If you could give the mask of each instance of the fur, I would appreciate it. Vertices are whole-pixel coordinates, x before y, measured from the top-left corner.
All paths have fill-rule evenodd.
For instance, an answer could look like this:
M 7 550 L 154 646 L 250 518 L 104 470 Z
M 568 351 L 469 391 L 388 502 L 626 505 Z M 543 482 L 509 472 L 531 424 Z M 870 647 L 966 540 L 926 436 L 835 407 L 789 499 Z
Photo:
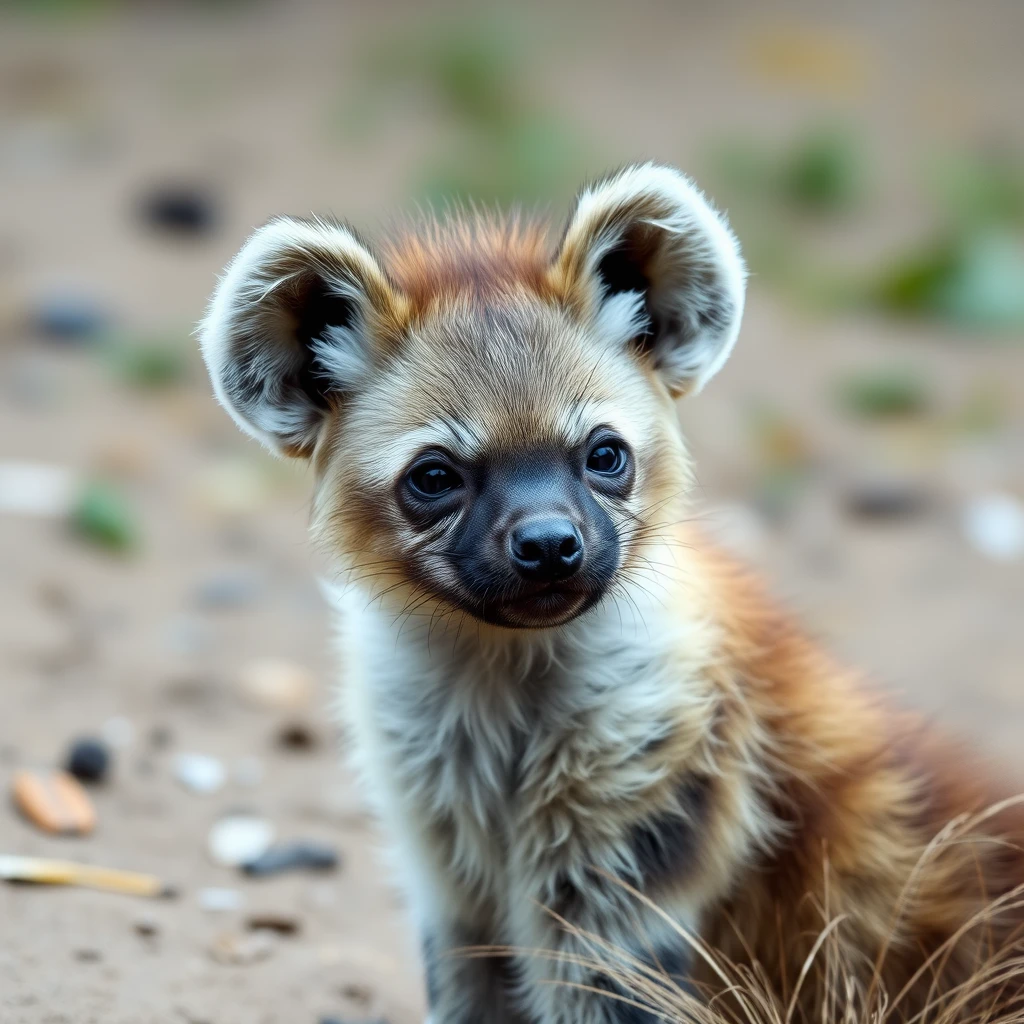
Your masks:
M 202 329 L 203 348 L 218 396 L 244 428 L 279 451 L 309 457 L 316 472 L 312 532 L 339 567 L 329 592 L 337 613 L 341 671 L 339 702 L 358 768 L 387 827 L 422 942 L 433 1023 L 634 1024 L 656 1018 L 631 1004 L 592 962 L 596 947 L 666 971 L 709 999 L 722 984 L 680 941 L 680 926 L 741 963 L 757 963 L 781 999 L 789 999 L 817 934 L 834 914 L 846 915 L 839 933 L 863 969 L 848 998 L 867 1001 L 876 961 L 885 991 L 901 997 L 909 1019 L 935 989 L 949 994 L 990 946 L 1014 942 L 1022 917 L 1014 899 L 983 928 L 969 924 L 988 902 L 1024 883 L 1024 861 L 1013 844 L 1024 831 L 1011 807 L 982 819 L 971 839 L 928 859 L 929 844 L 951 818 L 980 809 L 997 796 L 980 770 L 959 769 L 956 750 L 835 665 L 777 610 L 756 582 L 708 545 L 687 518 L 690 466 L 672 400 L 701 389 L 730 355 L 742 315 L 744 271 L 735 238 L 689 180 L 669 168 L 641 164 L 583 190 L 552 253 L 542 229 L 529 222 L 477 216 L 411 231 L 374 253 L 347 228 L 321 222 L 275 221 L 255 234 L 226 272 Z M 447 541 L 458 526 L 458 511 L 425 529 L 404 514 L 397 493 L 409 462 L 424 449 L 441 448 L 464 463 L 582 444 L 599 424 L 613 425 L 635 455 L 636 484 L 627 496 L 594 496 L 617 530 L 620 554 L 613 584 L 595 606 L 567 622 L 527 630 L 488 625 L 467 612 Z M 823 998 L 814 978 L 799 989 L 808 1015 Z M 949 943 L 938 967 L 917 977 L 928 955 Z M 1020 1000 L 1020 984 L 1009 983 L 1000 998 Z

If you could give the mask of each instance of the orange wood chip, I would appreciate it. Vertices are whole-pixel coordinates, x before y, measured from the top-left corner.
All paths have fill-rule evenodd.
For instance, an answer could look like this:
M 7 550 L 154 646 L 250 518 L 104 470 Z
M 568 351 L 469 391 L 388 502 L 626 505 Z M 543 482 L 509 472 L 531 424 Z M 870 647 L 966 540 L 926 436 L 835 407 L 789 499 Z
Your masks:
M 14 802 L 23 814 L 36 825 L 49 832 L 63 834 L 88 834 L 95 828 L 96 816 L 92 803 L 81 785 L 74 777 L 63 771 L 42 772 L 22 770 L 15 774 L 12 787 Z

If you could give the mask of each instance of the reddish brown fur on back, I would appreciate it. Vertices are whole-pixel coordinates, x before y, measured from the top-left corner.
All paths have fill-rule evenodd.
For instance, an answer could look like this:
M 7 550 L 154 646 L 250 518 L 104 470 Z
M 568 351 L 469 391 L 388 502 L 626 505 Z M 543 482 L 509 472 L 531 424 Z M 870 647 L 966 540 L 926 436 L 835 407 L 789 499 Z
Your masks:
M 744 684 L 753 718 L 766 733 L 778 759 L 771 772 L 778 788 L 776 813 L 785 826 L 777 852 L 738 886 L 736 895 L 710 917 L 705 939 L 734 962 L 758 961 L 777 993 L 792 993 L 815 940 L 830 919 L 846 916 L 834 935 L 844 953 L 844 983 L 853 977 L 857 991 L 842 994 L 839 1003 L 861 1007 L 884 992 L 891 1001 L 906 988 L 893 1021 L 910 1020 L 929 1001 L 955 1000 L 956 988 L 996 955 L 1009 962 L 1024 935 L 1024 908 L 1013 890 L 1024 885 L 1024 809 L 1013 804 L 987 817 L 984 812 L 1013 791 L 994 784 L 985 766 L 914 714 L 893 705 L 838 666 L 778 611 L 756 580 L 715 553 L 704 551 L 699 557 L 715 596 L 715 613 L 725 630 L 726 659 Z M 801 1004 L 807 1019 L 818 1019 L 828 983 L 821 965 L 805 979 Z M 1020 1008 L 1024 981 L 1018 973 L 989 994 L 999 1006 Z M 954 838 L 929 851 L 929 844 L 955 820 L 963 822 Z M 973 1000 L 951 1019 L 981 1021 Z M 1001 909 L 991 910 L 991 900 L 1009 897 Z

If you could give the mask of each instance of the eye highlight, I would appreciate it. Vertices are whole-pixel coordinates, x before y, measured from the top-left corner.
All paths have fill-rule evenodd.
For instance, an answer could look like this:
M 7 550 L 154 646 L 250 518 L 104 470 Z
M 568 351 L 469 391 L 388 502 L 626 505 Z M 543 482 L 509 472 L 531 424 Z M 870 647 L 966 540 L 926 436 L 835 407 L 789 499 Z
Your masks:
M 417 498 L 424 499 L 439 498 L 463 486 L 463 481 L 460 475 L 446 463 L 437 459 L 423 461 L 409 470 L 406 479 L 408 487 Z
M 613 439 L 603 439 L 592 447 L 587 458 L 586 467 L 589 472 L 603 476 L 617 476 L 622 474 L 628 466 L 629 457 L 624 445 Z

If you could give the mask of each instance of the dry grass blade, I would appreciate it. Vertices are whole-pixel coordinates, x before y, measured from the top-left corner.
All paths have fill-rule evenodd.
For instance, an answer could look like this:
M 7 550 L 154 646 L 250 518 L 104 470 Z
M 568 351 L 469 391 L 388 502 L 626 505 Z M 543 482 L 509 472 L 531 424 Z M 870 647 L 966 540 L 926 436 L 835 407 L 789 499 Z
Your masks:
M 1002 894 L 965 919 L 960 928 L 928 956 L 922 952 L 921 963 L 898 991 L 887 991 L 884 983 L 886 956 L 901 953 L 898 927 L 918 884 L 920 873 L 946 850 L 976 840 L 975 828 L 1023 798 L 1016 798 L 951 822 L 925 849 L 893 911 L 892 933 L 877 955 L 853 948 L 843 933 L 849 916 L 822 909 L 823 926 L 813 941 L 790 992 L 778 992 L 759 963 L 734 963 L 682 926 L 651 899 L 622 880 L 610 879 L 647 911 L 659 917 L 676 934 L 712 982 L 698 991 L 696 986 L 667 972 L 659 962 L 618 947 L 552 913 L 569 941 L 565 950 L 519 950 L 507 947 L 487 947 L 460 951 L 468 956 L 535 957 L 574 967 L 574 980 L 552 982 L 594 993 L 668 1024 L 1024 1024 L 1024 954 L 1024 928 L 1003 935 L 1002 945 L 987 944 L 968 975 L 938 983 L 952 950 L 968 936 L 986 928 L 992 920 L 1024 910 L 1024 884 Z M 908 1007 L 908 993 L 930 980 L 923 1006 Z M 805 989 L 820 993 L 808 1008 Z

